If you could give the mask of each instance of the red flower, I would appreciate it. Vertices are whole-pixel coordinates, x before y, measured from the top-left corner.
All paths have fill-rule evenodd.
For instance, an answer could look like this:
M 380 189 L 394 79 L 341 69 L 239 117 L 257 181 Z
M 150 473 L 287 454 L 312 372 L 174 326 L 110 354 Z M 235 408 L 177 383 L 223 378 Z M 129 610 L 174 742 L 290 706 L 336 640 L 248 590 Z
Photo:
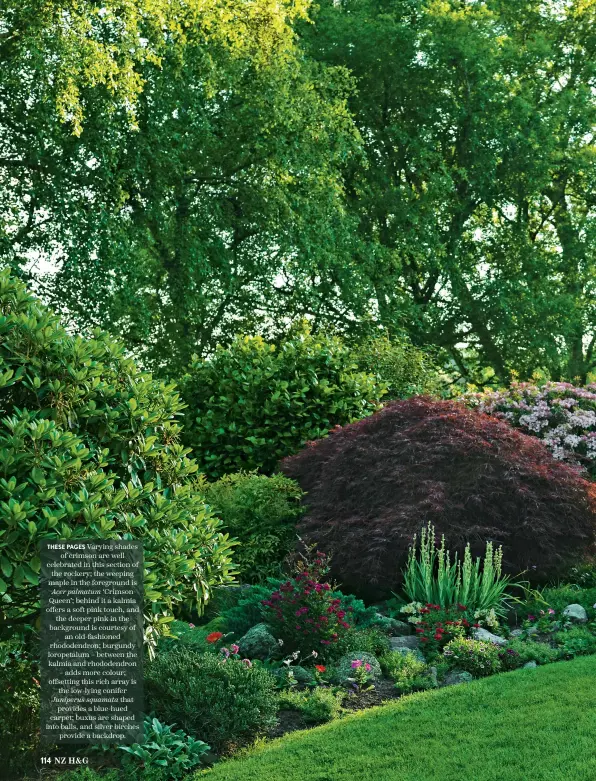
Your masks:
M 222 638 L 224 633 L 220 632 L 213 632 L 206 636 L 206 642 L 211 644 L 216 642 Z
M 442 635 L 438 633 L 434 635 L 434 639 L 440 641 L 442 639 Z
M 315 668 L 318 672 L 322 673 L 326 672 L 326 667 L 323 665 L 315 665 Z

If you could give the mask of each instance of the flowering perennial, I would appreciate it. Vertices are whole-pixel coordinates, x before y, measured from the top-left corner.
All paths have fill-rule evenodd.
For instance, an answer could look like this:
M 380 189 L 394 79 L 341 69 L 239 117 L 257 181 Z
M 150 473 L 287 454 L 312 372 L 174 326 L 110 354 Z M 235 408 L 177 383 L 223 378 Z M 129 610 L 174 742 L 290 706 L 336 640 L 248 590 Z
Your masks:
M 466 394 L 464 399 L 469 405 L 508 421 L 517 428 L 543 440 L 556 459 L 567 462 L 589 473 L 592 477 L 596 476 L 596 384 L 579 387 L 563 382 L 548 382 L 541 386 L 516 382 L 507 390 Z
M 415 631 L 425 648 L 425 653 L 431 656 L 439 652 L 448 642 L 457 637 L 463 637 L 471 628 L 480 626 L 479 622 L 473 623 L 472 617 L 466 605 L 460 604 L 448 607 L 442 607 L 438 604 L 428 603 L 424 605 L 416 602 L 405 606 L 401 611 L 410 615 L 408 620 L 415 625 Z
M 286 581 L 266 599 L 261 602 L 268 610 L 267 621 L 289 647 L 305 653 L 314 646 L 320 653 L 324 654 L 328 646 L 335 645 L 351 626 L 346 620 L 350 607 L 344 609 L 340 599 L 332 597 L 330 584 L 322 581 L 328 570 L 326 555 L 317 551 L 317 557 L 313 564 L 301 568 L 293 578 Z

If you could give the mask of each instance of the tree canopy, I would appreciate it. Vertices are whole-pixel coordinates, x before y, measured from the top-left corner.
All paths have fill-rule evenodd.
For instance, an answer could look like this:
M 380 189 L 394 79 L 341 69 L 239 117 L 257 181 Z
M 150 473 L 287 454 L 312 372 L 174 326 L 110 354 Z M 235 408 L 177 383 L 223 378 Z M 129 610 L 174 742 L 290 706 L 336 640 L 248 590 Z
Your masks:
M 209 355 L 218 341 L 227 346 L 240 331 L 277 339 L 294 319 L 308 316 L 316 329 L 333 329 L 358 338 L 376 328 L 438 349 L 460 383 L 510 380 L 513 370 L 523 380 L 539 370 L 551 378 L 585 381 L 595 368 L 594 253 L 595 1 L 521 0 L 321 0 L 319 4 L 219 1 L 215 3 L 112 0 L 99 9 L 89 2 L 8 3 L 0 13 L 0 47 L 7 65 L 0 77 L 0 191 L 4 206 L 0 251 L 11 265 L 30 275 L 39 293 L 80 328 L 100 325 L 121 335 L 145 366 L 178 375 L 194 353 Z
M 347 173 L 348 208 L 358 218 L 362 249 L 358 268 L 384 325 L 405 324 L 414 340 L 444 347 L 465 379 L 475 379 L 485 367 L 506 380 L 513 369 L 524 377 L 541 368 L 554 378 L 579 376 L 583 381 L 594 366 L 594 201 L 594 20 L 596 5 L 592 2 L 547 3 L 486 1 L 346 0 L 339 4 L 323 0 L 312 25 L 304 29 L 305 46 L 319 60 L 348 67 L 358 83 L 349 103 L 365 147 L 367 165 L 351 165 Z

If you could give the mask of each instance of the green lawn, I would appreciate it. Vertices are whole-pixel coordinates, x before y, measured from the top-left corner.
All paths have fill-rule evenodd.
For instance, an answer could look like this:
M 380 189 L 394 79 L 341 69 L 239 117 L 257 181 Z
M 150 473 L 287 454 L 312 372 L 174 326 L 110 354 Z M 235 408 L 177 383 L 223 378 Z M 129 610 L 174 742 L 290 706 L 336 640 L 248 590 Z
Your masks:
M 224 762 L 199 777 L 209 781 L 594 781 L 596 777 L 596 655 L 534 669 L 520 670 L 464 685 L 416 695 L 382 707 L 358 713 L 316 729 L 290 734 L 255 750 L 246 758 Z

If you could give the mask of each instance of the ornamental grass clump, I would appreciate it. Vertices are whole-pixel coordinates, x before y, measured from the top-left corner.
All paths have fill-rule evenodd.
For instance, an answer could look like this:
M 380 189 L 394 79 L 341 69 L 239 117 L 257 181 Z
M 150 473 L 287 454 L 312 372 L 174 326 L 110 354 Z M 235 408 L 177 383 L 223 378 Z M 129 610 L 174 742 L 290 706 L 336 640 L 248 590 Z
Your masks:
M 282 640 L 286 650 L 296 650 L 305 656 L 314 650 L 324 658 L 332 655 L 333 647 L 337 646 L 350 628 L 347 618 L 351 608 L 343 609 L 341 600 L 333 596 L 331 585 L 323 580 L 328 571 L 327 556 L 318 551 L 314 563 L 306 564 L 299 562 L 299 570 L 292 578 L 285 581 L 261 603 L 266 609 L 265 620 L 272 628 L 274 635 Z
M 462 563 L 455 552 L 453 558 L 446 546 L 445 536 L 442 535 L 440 548 L 436 544 L 436 536 L 434 526 L 430 524 L 421 530 L 419 544 L 416 535 L 409 551 L 407 566 L 405 570 L 403 590 L 411 602 L 424 602 L 447 607 L 464 604 L 480 614 L 493 611 L 498 615 L 503 615 L 505 611 L 504 604 L 506 590 L 510 583 L 510 578 L 502 573 L 502 546 L 494 550 L 492 542 L 487 542 L 484 559 L 477 558 L 473 561 L 469 543 L 465 547 Z

